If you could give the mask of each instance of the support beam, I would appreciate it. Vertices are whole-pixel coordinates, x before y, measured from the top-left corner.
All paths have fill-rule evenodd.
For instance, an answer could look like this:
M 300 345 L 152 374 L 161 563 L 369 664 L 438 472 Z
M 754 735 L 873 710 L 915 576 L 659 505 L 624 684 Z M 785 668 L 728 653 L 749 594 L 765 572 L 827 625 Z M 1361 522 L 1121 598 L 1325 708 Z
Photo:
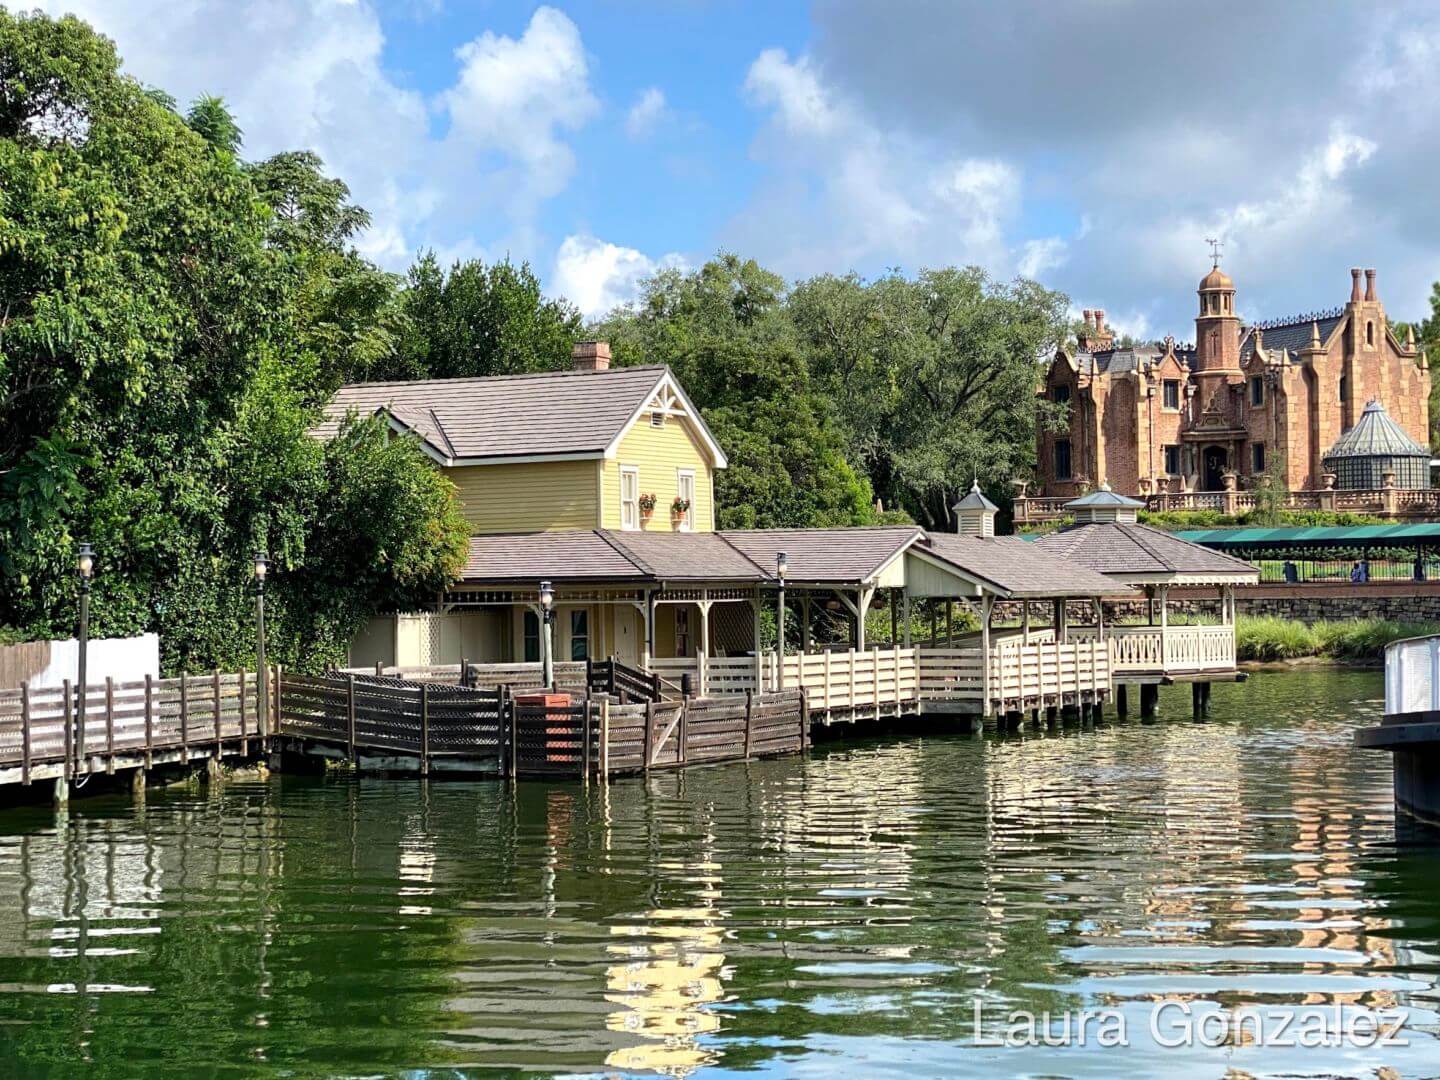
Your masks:
M 855 645 L 857 651 L 862 652 L 866 649 L 865 628 L 865 619 L 874 596 L 875 586 L 862 587 L 857 590 L 857 603 L 855 609 L 856 626 Z
M 1158 702 L 1158 685 L 1143 682 L 1140 686 L 1140 714 L 1142 719 L 1153 718 L 1156 714 Z
M 906 648 L 912 647 L 911 614 L 911 600 L 908 587 L 903 590 L 902 596 L 903 644 Z
M 1115 696 L 1116 712 L 1117 716 L 1122 717 L 1126 716 L 1128 712 L 1128 686 L 1122 682 L 1115 685 Z
M 992 708 L 991 693 L 991 624 L 995 599 L 993 595 L 986 593 L 982 601 L 981 640 L 982 668 L 982 716 L 989 716 Z
M 708 692 L 708 674 L 710 650 L 709 617 L 713 601 L 705 599 L 695 602 L 699 612 L 699 647 L 697 651 L 697 695 L 704 697 Z
M 809 653 L 811 646 L 811 600 L 807 591 L 802 597 L 802 608 L 801 647 L 802 653 Z

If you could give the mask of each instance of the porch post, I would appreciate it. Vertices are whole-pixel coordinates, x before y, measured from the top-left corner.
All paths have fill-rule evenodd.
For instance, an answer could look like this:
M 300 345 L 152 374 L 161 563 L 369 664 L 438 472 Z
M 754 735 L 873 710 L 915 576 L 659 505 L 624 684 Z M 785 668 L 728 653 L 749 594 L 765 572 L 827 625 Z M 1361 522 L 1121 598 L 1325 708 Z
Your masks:
M 856 652 L 862 652 L 865 648 L 865 618 L 876 588 L 872 586 L 868 588 L 862 587 L 857 590 L 856 621 Z
M 1223 608 L 1222 621 L 1225 625 L 1233 625 L 1236 617 L 1234 587 L 1230 585 L 1222 586 L 1222 604 Z
M 756 693 L 764 693 L 764 658 L 761 643 L 761 597 L 760 588 L 756 586 L 752 595 L 753 624 L 753 639 L 755 658 L 755 675 Z
M 896 600 L 896 589 L 889 589 L 891 636 L 891 646 L 898 644 L 899 639 L 898 616 L 898 606 Z
M 1029 644 L 1030 626 L 1030 602 L 1027 600 L 1022 601 L 1022 640 L 1024 644 Z
M 776 661 L 776 689 L 784 689 L 785 637 L 786 605 L 784 576 L 780 576 L 777 594 L 777 638 Z
M 802 610 L 801 647 L 802 653 L 809 653 L 811 644 L 811 601 L 808 591 L 802 595 Z
M 1105 624 L 1103 604 L 1103 600 L 1099 597 L 1095 597 L 1093 601 L 1097 617 L 1097 628 L 1098 640 L 1102 642 L 1105 640 Z
M 647 589 L 644 594 L 644 602 L 642 610 L 643 623 L 642 666 L 648 672 L 653 658 L 654 642 L 653 627 L 654 617 L 653 594 L 651 590 Z
M 953 647 L 953 600 L 947 597 L 945 601 L 945 618 L 946 640 L 947 648 Z
M 904 647 L 908 648 L 912 647 L 911 614 L 910 594 L 907 586 L 902 593 L 903 641 Z
M 1160 585 L 1157 589 L 1159 608 L 1160 628 L 1162 647 L 1161 651 L 1162 667 L 1168 669 L 1170 651 L 1167 630 L 1168 618 L 1167 607 L 1168 587 Z
M 696 603 L 699 610 L 699 648 L 697 654 L 697 694 L 702 697 L 708 695 L 709 626 L 709 612 L 713 602 L 706 598 Z
M 982 603 L 981 650 L 982 654 L 982 716 L 991 715 L 991 670 L 990 627 L 994 601 L 993 595 L 986 593 L 983 598 Z

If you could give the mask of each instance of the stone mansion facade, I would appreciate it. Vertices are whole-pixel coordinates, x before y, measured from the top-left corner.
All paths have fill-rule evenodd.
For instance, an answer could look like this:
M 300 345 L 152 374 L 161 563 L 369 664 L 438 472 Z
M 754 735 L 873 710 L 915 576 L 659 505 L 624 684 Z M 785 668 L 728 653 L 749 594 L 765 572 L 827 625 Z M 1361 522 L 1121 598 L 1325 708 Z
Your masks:
M 1430 376 L 1426 358 L 1409 332 L 1402 343 L 1393 332 L 1377 294 L 1375 270 L 1352 269 L 1349 302 L 1332 310 L 1245 326 L 1236 314 L 1234 281 L 1217 266 L 1199 282 L 1195 345 L 1181 345 L 1169 338 L 1157 345 L 1117 347 L 1101 310 L 1084 312 L 1086 327 L 1075 350 L 1060 349 L 1046 372 L 1042 395 L 1070 407 L 1067 428 L 1038 432 L 1039 496 L 1072 496 L 1104 483 L 1128 495 L 1249 487 L 1268 468 L 1279 469 L 1288 490 L 1318 489 L 1335 484 L 1321 463 L 1328 449 L 1359 420 L 1368 402 L 1376 399 L 1416 442 L 1428 446 Z

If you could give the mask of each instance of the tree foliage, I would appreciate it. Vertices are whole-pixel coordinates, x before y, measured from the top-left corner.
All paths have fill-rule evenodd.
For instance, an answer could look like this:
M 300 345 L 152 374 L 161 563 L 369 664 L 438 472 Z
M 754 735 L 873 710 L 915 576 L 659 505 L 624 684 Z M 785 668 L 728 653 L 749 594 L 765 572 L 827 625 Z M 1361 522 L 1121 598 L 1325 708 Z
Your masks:
M 667 269 L 646 282 L 638 305 L 615 313 L 598 331 L 611 342 L 619 363 L 666 363 L 674 370 L 728 455 L 729 467 L 718 474 L 715 487 L 721 528 L 758 528 L 797 525 L 858 525 L 875 521 L 869 483 L 852 468 L 825 402 L 816 395 L 786 307 L 784 281 L 753 263 L 727 254 L 690 273 Z
M 167 668 L 242 664 L 252 655 L 248 584 L 251 551 L 264 546 L 276 556 L 274 653 L 285 662 L 311 665 L 333 659 L 363 612 L 431 593 L 458 564 L 463 533 L 450 495 L 414 446 L 362 425 L 348 429 L 344 446 L 373 467 L 356 474 L 307 434 L 340 366 L 328 363 L 338 346 L 373 332 L 374 315 L 342 318 L 331 299 L 348 273 L 368 272 L 348 261 L 343 224 L 282 232 L 278 181 L 237 161 L 238 129 L 226 135 L 217 100 L 201 99 L 187 124 L 167 103 L 120 73 L 112 45 L 77 20 L 0 13 L 0 582 L 0 621 L 37 635 L 68 634 L 74 609 L 73 548 L 80 538 L 95 543 L 100 557 L 93 618 L 98 635 L 159 630 Z M 392 520 L 376 523 L 356 508 L 384 505 Z

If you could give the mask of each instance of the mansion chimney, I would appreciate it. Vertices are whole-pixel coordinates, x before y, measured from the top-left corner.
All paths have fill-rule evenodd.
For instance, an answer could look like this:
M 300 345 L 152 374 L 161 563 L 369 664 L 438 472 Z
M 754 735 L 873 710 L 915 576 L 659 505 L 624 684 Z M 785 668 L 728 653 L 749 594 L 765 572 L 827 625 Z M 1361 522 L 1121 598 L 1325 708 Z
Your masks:
M 577 372 L 593 372 L 609 370 L 611 361 L 611 350 L 607 341 L 577 341 L 572 348 L 573 370 Z
M 1376 271 L 1373 267 L 1365 270 L 1366 288 L 1364 299 L 1369 302 L 1376 302 L 1378 298 L 1376 291 Z
M 1360 281 L 1362 271 L 1360 267 L 1355 267 L 1350 270 L 1352 277 L 1352 288 L 1350 298 L 1350 302 L 1357 303 L 1362 300 L 1362 295 Z

